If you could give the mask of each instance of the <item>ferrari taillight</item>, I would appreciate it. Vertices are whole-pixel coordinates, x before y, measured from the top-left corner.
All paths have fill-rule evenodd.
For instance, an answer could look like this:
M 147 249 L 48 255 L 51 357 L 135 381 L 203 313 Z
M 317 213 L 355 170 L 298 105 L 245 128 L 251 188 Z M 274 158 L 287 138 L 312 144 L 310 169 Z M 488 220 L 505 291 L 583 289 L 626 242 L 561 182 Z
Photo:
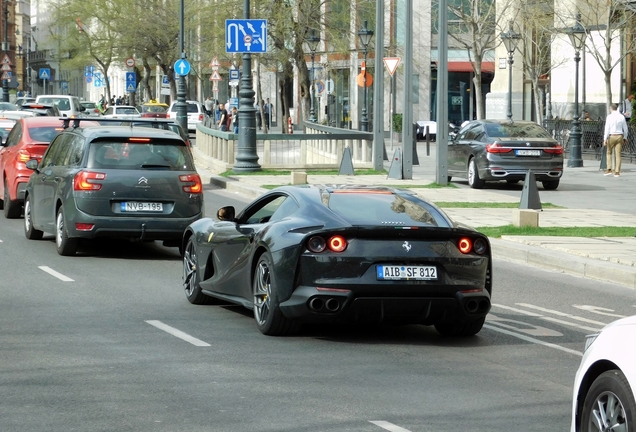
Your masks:
M 470 238 L 464 237 L 459 240 L 458 245 L 459 251 L 465 254 L 471 253 L 470 252 L 472 248 L 472 242 Z
M 462 254 L 467 254 L 473 252 L 479 255 L 486 253 L 488 249 L 488 245 L 486 241 L 482 238 L 477 238 L 474 242 L 471 238 L 465 237 L 461 237 L 458 242 L 458 248 Z
M 180 175 L 179 178 L 180 181 L 187 184 L 183 186 L 183 190 L 187 193 L 202 193 L 203 188 L 201 180 L 199 174 L 189 174 L 185 175 Z
M 101 189 L 103 184 L 99 183 L 106 178 L 106 174 L 98 172 L 90 171 L 80 171 L 75 175 L 73 183 L 73 189 L 76 191 L 96 191 Z
M 346 242 L 345 238 L 339 235 L 338 235 L 331 237 L 328 241 L 328 248 L 335 252 L 341 252 L 345 250 L 347 246 L 347 242 Z
M 309 239 L 307 243 L 307 247 L 311 252 L 316 253 L 320 253 L 328 249 L 334 252 L 343 252 L 347 247 L 347 241 L 343 236 L 339 235 L 335 235 L 326 240 L 321 236 L 313 236 Z

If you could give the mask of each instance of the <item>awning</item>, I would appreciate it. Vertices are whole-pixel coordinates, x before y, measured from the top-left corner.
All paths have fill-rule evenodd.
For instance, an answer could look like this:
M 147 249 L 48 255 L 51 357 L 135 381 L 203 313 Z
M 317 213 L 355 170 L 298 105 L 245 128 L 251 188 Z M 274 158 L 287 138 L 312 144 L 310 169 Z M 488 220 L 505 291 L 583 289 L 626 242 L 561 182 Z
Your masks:
M 473 62 L 467 61 L 448 61 L 448 72 L 473 72 Z M 495 62 L 491 61 L 483 61 L 481 64 L 482 68 L 482 72 L 486 72 L 493 73 L 495 70 Z M 437 62 L 434 63 L 437 65 Z

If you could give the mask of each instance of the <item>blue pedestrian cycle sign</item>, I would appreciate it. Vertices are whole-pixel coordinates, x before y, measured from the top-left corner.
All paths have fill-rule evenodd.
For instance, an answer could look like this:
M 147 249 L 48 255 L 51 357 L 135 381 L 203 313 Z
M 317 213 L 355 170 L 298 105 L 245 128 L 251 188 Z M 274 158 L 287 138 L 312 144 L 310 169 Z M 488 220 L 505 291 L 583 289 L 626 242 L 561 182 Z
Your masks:
M 267 20 L 261 19 L 228 19 L 226 22 L 226 53 L 267 53 Z

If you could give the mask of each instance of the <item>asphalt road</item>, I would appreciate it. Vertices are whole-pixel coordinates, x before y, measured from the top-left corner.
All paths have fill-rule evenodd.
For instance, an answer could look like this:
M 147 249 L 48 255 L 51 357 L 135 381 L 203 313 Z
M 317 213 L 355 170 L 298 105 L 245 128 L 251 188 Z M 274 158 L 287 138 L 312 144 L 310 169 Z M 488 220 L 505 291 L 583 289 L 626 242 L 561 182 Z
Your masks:
M 52 236 L 40 241 L 28 241 L 23 234 L 22 220 L 0 219 L 0 255 L 3 260 L 0 287 L 0 431 L 361 431 L 375 432 L 480 431 L 561 431 L 569 429 L 572 383 L 580 358 L 585 336 L 622 315 L 632 315 L 636 304 L 631 290 L 503 261 L 494 261 L 494 308 L 479 336 L 467 339 L 444 339 L 431 328 L 419 326 L 361 328 L 353 326 L 307 327 L 299 336 L 282 338 L 266 337 L 257 331 L 250 311 L 237 306 L 195 306 L 188 303 L 181 289 L 181 262 L 176 248 L 165 248 L 157 243 L 101 242 L 87 245 L 77 257 L 62 257 L 56 254 Z M 224 203 L 242 207 L 245 200 L 224 191 L 206 190 L 206 212 L 211 216 Z

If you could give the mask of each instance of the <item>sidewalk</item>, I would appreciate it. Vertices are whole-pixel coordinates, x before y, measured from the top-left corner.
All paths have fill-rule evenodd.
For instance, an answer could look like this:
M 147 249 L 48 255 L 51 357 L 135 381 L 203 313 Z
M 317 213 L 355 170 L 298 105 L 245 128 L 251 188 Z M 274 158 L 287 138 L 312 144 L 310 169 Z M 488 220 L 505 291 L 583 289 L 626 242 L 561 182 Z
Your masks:
M 567 237 L 505 236 L 500 239 L 491 239 L 494 257 L 519 262 L 574 275 L 622 285 L 636 289 L 636 237 L 614 238 L 589 238 Z M 584 168 L 564 168 L 564 176 L 557 191 L 545 191 L 539 186 L 541 203 L 549 202 L 567 208 L 561 209 L 544 209 L 539 216 L 539 227 L 571 227 L 626 226 L 633 227 L 636 235 L 636 205 L 633 199 L 633 188 L 636 183 L 636 165 L 623 163 L 622 176 L 618 179 L 603 177 L 598 170 L 598 161 L 584 161 Z M 434 150 L 426 157 L 425 143 L 418 143 L 419 165 L 413 165 L 413 179 L 394 179 L 381 175 L 340 176 L 308 175 L 308 184 L 354 184 L 399 186 L 408 189 L 410 185 L 426 185 L 436 181 L 436 164 Z M 497 202 L 520 203 L 522 184 L 511 186 L 492 185 L 480 190 L 469 188 L 464 179 L 456 179 L 457 188 L 412 188 L 413 192 L 433 202 Z M 196 145 L 193 149 L 198 170 L 205 185 L 210 182 L 253 199 L 267 191 L 261 185 L 282 185 L 291 183 L 290 177 L 265 175 L 236 176 L 228 179 L 208 170 L 207 156 L 197 151 Z M 512 209 L 477 208 L 444 208 L 445 212 L 454 220 L 476 227 L 489 227 L 510 225 L 512 221 Z M 388 173 L 391 158 L 383 164 Z M 390 143 L 386 145 L 390 156 Z

